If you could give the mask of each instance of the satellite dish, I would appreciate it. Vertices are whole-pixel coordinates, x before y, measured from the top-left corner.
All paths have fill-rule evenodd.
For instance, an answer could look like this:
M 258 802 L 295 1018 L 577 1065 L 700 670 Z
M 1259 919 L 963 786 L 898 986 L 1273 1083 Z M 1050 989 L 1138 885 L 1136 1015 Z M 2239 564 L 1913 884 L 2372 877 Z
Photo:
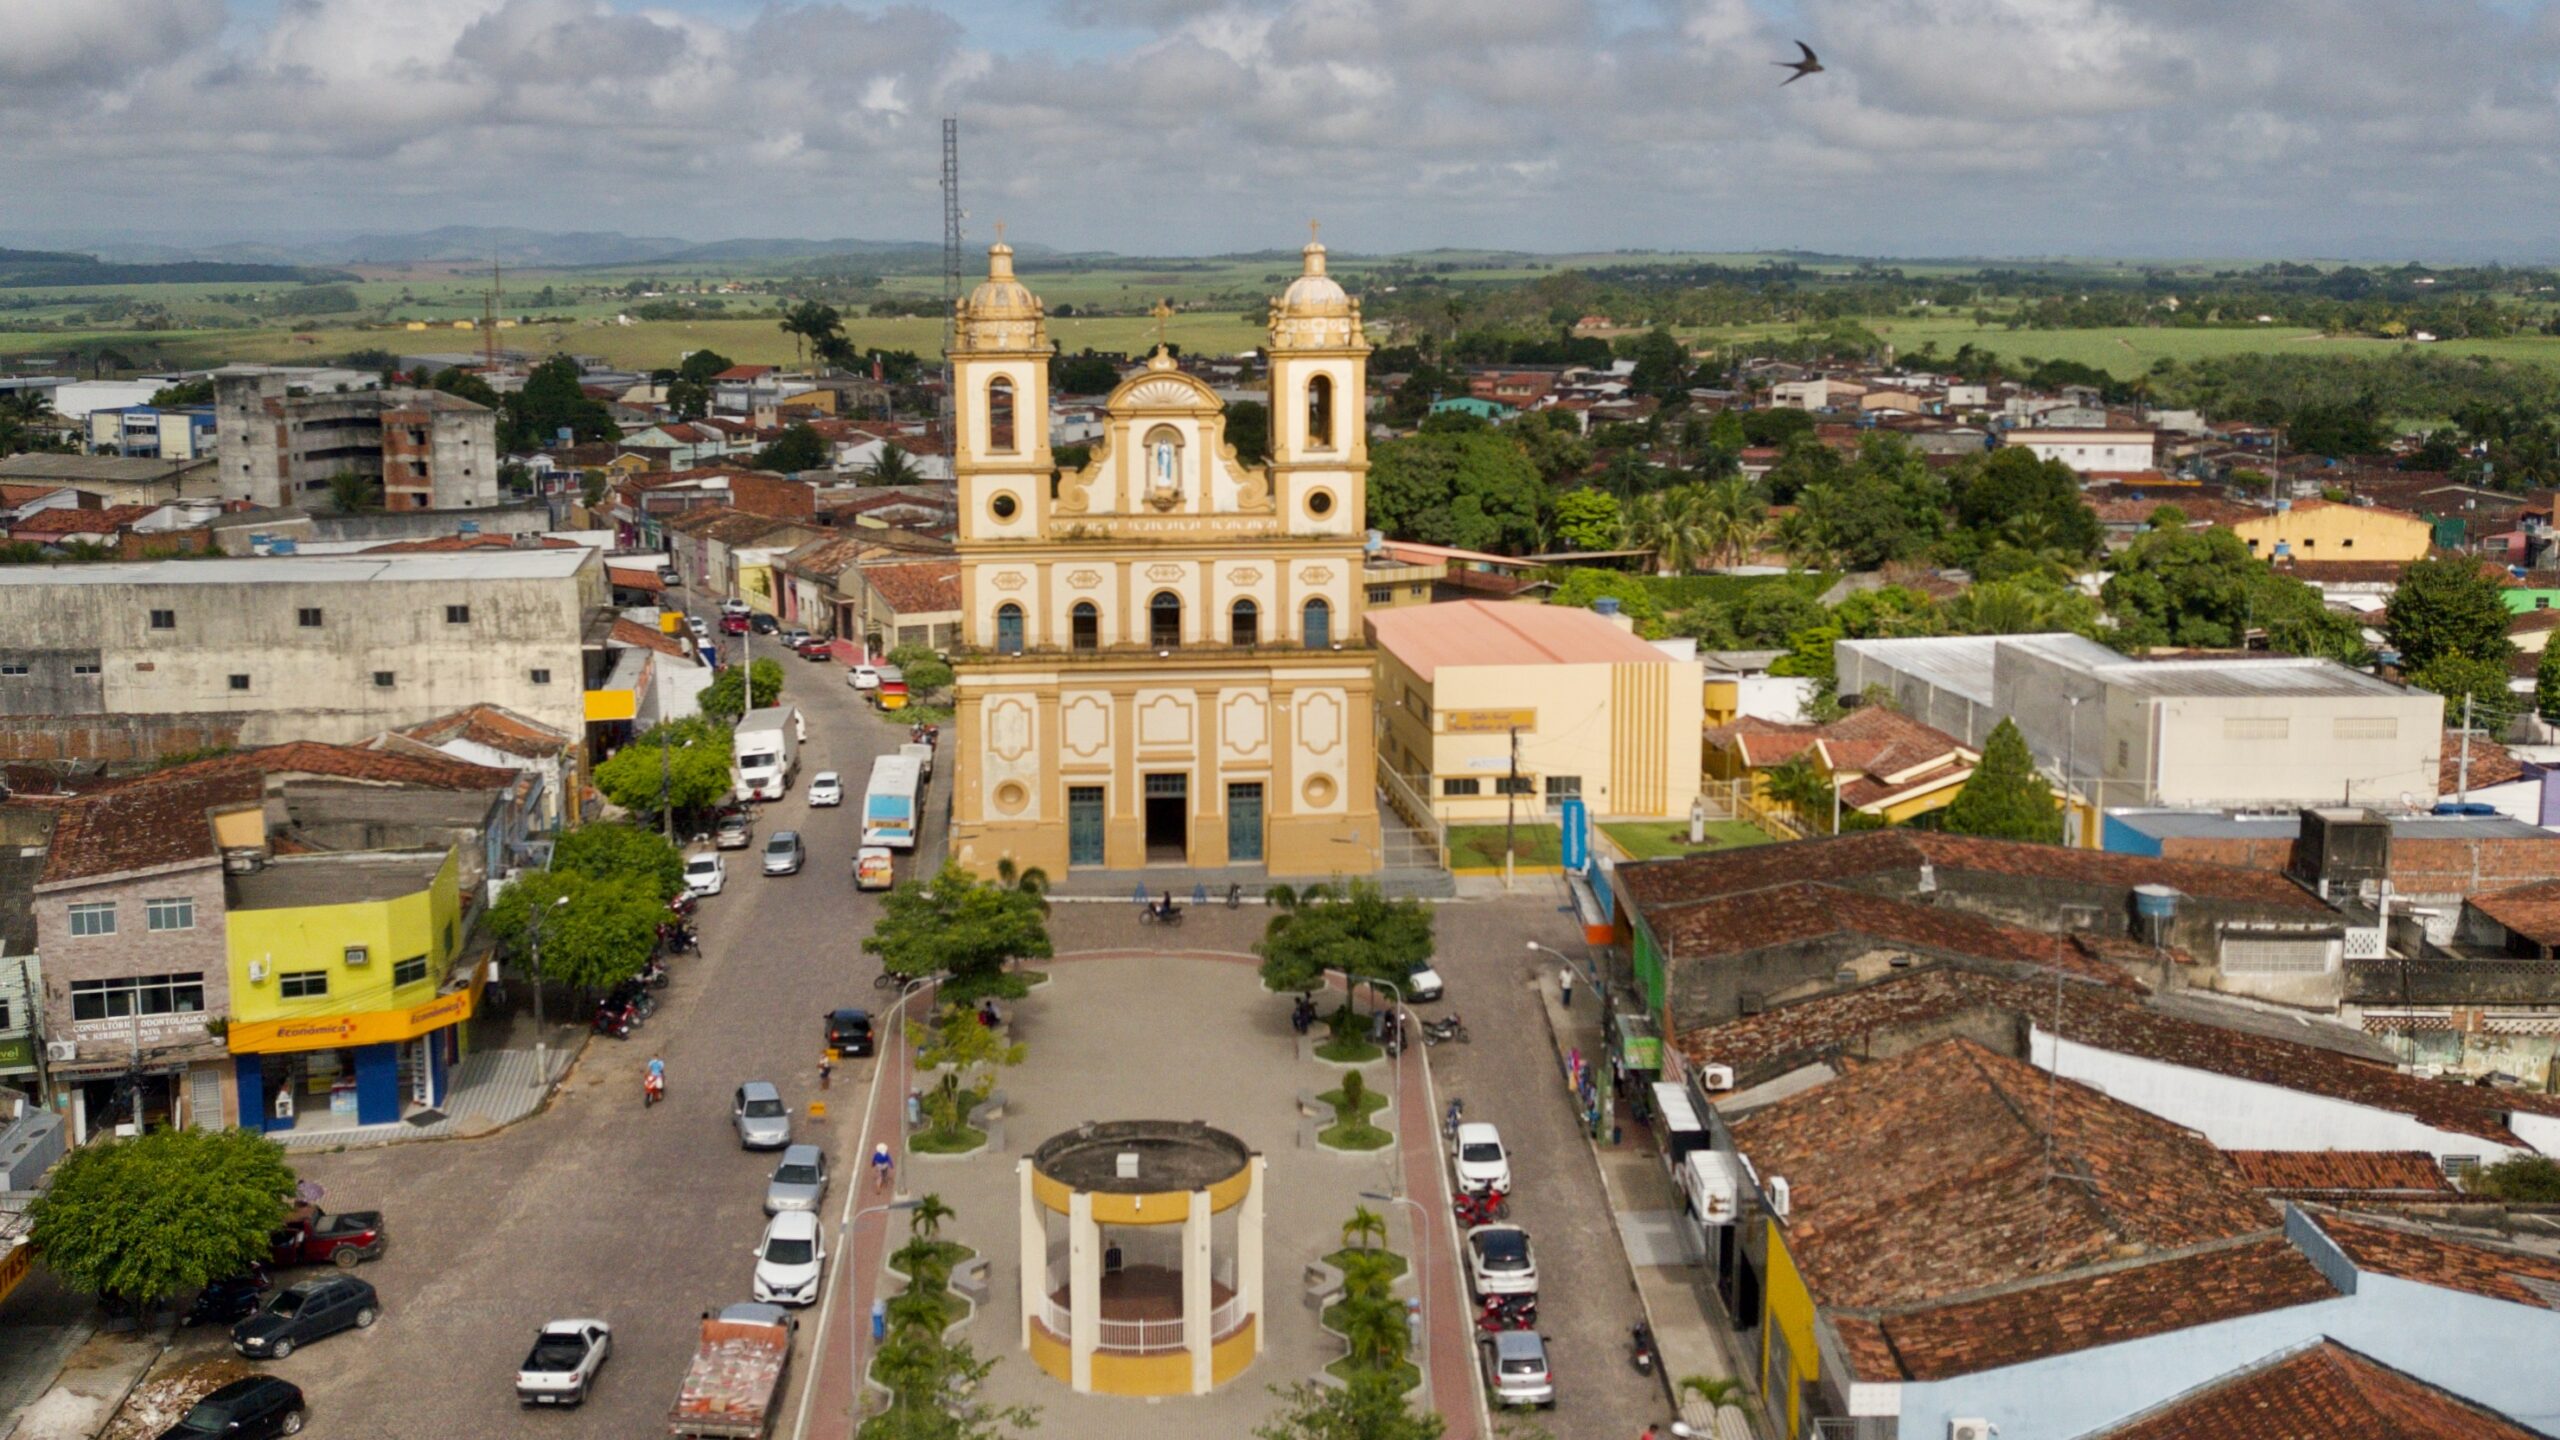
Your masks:
M 2399 803 L 2402 809 L 2409 810 L 2414 808 L 2413 796 L 2411 792 L 2404 790 L 2399 793 Z

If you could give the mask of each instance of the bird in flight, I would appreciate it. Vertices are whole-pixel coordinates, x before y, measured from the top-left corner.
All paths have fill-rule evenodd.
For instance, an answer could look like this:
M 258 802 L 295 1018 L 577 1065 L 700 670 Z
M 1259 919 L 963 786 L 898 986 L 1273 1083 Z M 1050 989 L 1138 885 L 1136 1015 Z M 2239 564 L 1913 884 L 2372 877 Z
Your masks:
M 1781 83 L 1781 88 L 1812 74 L 1821 73 L 1825 68 L 1819 61 L 1815 53 L 1801 41 L 1796 41 L 1803 58 L 1795 62 L 1769 62 L 1784 68 L 1789 68 L 1795 72 Z

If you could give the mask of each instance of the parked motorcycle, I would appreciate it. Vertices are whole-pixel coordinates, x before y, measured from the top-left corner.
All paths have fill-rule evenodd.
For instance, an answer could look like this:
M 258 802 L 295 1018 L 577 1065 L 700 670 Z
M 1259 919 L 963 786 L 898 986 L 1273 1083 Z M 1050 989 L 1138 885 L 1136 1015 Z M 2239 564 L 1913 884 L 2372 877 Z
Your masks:
M 1630 1360 L 1639 1375 L 1651 1376 L 1658 1368 L 1659 1357 L 1649 1324 L 1639 1321 L 1632 1327 L 1630 1339 Z
M 1441 1019 L 1425 1021 L 1422 1026 L 1423 1035 L 1426 1046 L 1435 1046 L 1453 1039 L 1461 1043 L 1471 1043 L 1471 1037 L 1461 1017 L 1454 1013 Z
M 1532 1329 L 1536 1326 L 1537 1309 L 1535 1295 L 1499 1295 L 1484 1298 L 1477 1320 L 1478 1329 L 1486 1333 Z
M 689 891 L 682 891 L 668 901 L 668 908 L 677 917 L 690 917 L 698 907 L 698 899 Z
M 1507 1197 L 1488 1188 L 1460 1190 L 1453 1200 L 1453 1209 L 1460 1226 L 1469 1227 L 1490 1223 L 1507 1217 L 1508 1210 Z
M 636 1014 L 627 1006 L 617 1005 L 608 1000 L 598 1003 L 591 1021 L 591 1029 L 593 1033 L 619 1039 L 628 1039 L 637 1022 Z

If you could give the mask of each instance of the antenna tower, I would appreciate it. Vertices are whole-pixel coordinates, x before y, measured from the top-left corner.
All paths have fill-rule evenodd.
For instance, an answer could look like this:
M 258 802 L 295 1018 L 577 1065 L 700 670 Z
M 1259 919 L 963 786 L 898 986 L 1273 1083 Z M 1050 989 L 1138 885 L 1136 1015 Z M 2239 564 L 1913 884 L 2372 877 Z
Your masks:
M 943 205 L 943 349 L 945 353 L 943 368 L 945 414 L 951 405 L 951 374 L 948 355 L 955 341 L 956 307 L 961 294 L 962 262 L 962 211 L 960 202 L 958 145 L 959 123 L 955 115 L 942 120 L 942 159 L 941 182 Z
M 484 363 L 487 370 L 493 373 L 498 369 L 497 318 L 501 295 L 502 277 L 500 264 L 493 254 L 491 285 L 484 299 L 484 313 L 482 322 Z

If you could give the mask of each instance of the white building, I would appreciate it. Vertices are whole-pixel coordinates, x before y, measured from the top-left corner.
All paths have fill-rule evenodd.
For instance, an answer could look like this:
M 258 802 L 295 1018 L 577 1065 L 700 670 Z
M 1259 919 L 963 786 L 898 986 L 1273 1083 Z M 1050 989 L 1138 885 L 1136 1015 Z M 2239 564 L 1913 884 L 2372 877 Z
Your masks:
M 2004 445 L 2026 448 L 2042 460 L 2059 460 L 2078 472 L 2136 472 L 2155 468 L 2157 435 L 2149 429 L 2041 428 L 2011 430 L 2004 437 Z

